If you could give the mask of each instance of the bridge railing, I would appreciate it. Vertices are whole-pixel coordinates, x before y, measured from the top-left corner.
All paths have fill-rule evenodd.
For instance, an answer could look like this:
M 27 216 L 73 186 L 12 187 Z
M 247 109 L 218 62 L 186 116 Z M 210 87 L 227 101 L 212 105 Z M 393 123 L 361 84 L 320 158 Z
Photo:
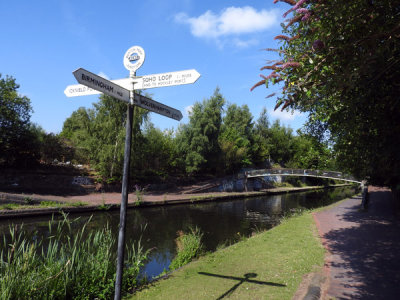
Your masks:
M 246 177 L 258 177 L 263 176 L 280 175 L 284 176 L 286 175 L 297 176 L 295 175 L 302 176 L 310 176 L 315 177 L 330 178 L 349 181 L 360 182 L 360 180 L 358 180 L 352 176 L 341 172 L 331 171 L 318 170 L 306 169 L 261 169 L 257 170 L 246 171 Z

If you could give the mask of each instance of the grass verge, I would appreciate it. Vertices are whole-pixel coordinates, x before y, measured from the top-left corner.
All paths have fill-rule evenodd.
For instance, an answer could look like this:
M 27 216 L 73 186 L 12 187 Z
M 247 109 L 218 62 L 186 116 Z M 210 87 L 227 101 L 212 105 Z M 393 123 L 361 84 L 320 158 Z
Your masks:
M 193 262 L 174 272 L 168 279 L 157 281 L 132 295 L 129 299 L 220 299 L 226 298 L 233 299 L 291 299 L 298 288 L 304 274 L 314 271 L 315 266 L 322 267 L 324 260 L 324 250 L 317 237 L 315 225 L 310 211 L 300 215 L 286 219 L 279 226 L 226 248 L 207 255 Z
M 68 203 L 64 203 L 52 201 L 41 201 L 40 203 L 35 205 L 31 204 L 30 204 L 9 203 L 0 205 L 0 210 L 17 210 L 28 209 L 49 208 L 56 208 L 77 207 L 83 207 L 88 205 L 87 203 L 80 201 Z M 101 206 L 98 207 L 101 209 Z

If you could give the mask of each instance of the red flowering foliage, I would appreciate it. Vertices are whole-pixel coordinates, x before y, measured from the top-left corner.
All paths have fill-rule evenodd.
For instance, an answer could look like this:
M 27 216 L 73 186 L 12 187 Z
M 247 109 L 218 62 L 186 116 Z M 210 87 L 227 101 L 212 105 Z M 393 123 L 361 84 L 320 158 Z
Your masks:
M 283 35 L 279 35 L 275 37 L 274 40 L 284 40 L 289 41 L 290 39 L 290 37 L 288 36 Z
M 296 108 L 309 113 L 308 128 L 310 134 L 317 134 L 319 138 L 324 138 L 323 134 L 328 130 L 336 151 L 339 165 L 345 166 L 347 170 L 358 176 L 369 176 L 371 183 L 393 186 L 400 185 L 400 100 L 399 96 L 400 92 L 400 49 L 399 0 L 334 1 L 310 0 L 300 0 L 296 2 L 281 1 L 292 5 L 283 17 L 293 14 L 282 27 L 282 33 L 274 39 L 280 41 L 280 49 L 265 49 L 278 52 L 283 63 L 265 66 L 260 70 L 273 70 L 272 74 L 264 76 L 257 86 L 284 82 L 276 101 L 276 108 Z M 272 0 L 276 4 L 280 0 Z M 275 93 L 267 96 L 272 97 Z

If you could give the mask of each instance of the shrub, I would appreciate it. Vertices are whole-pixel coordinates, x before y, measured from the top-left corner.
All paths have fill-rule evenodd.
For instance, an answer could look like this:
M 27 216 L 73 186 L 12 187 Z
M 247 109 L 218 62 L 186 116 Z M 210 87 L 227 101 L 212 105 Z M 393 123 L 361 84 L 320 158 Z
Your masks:
M 178 232 L 178 238 L 176 239 L 177 249 L 177 255 L 172 261 L 169 268 L 170 270 L 174 270 L 181 267 L 186 264 L 190 262 L 195 258 L 201 255 L 203 251 L 203 246 L 201 240 L 203 236 L 203 233 L 201 233 L 200 229 L 196 227 L 197 228 L 190 228 L 190 233 L 184 233 L 181 231 Z

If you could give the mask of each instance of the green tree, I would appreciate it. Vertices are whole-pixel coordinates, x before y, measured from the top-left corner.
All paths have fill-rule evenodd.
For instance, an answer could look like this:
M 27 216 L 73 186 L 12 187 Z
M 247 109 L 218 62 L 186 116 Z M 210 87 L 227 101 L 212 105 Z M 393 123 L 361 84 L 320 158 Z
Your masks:
M 0 73 L 0 164 L 3 165 L 26 166 L 36 161 L 38 157 L 37 147 L 33 146 L 34 137 L 30 130 L 30 120 L 32 109 L 29 97 L 19 95 L 17 91 L 20 87 L 16 82 L 14 78 L 7 76 L 3 79 Z
M 219 138 L 219 143 L 222 151 L 224 167 L 226 172 L 236 172 L 241 168 L 249 165 L 252 163 L 251 158 L 251 145 L 253 141 L 253 127 L 252 116 L 247 105 L 244 105 L 240 107 L 235 104 L 230 104 L 227 108 L 223 121 Z
M 371 183 L 393 186 L 400 182 L 400 106 L 398 77 L 400 79 L 400 27 L 399 23 L 400 9 L 399 1 L 386 0 L 376 1 L 338 1 L 300 0 L 296 3 L 292 0 L 285 0 L 291 7 L 284 15 L 294 14 L 283 27 L 283 34 L 275 38 L 282 41 L 280 49 L 275 49 L 280 55 L 280 60 L 271 65 L 265 66 L 261 69 L 272 71 L 254 86 L 283 83 L 282 93 L 277 99 L 277 107 L 289 107 L 309 112 L 308 128 L 310 133 L 322 135 L 326 132 L 333 143 L 340 166 L 360 178 L 369 178 Z
M 141 168 L 143 170 L 148 174 L 157 177 L 164 178 L 171 174 L 176 174 L 181 172 L 178 162 L 178 152 L 173 130 L 168 130 L 162 131 L 154 126 L 151 122 L 147 121 L 145 127 L 143 134 L 143 145 L 142 149 L 143 153 L 143 158 Z
M 77 154 L 77 158 L 85 160 L 93 166 L 105 177 L 111 178 L 115 176 L 119 178 L 122 174 L 122 168 L 124 152 L 125 129 L 127 105 L 125 103 L 106 95 L 101 95 L 98 103 L 93 104 L 93 108 L 88 109 L 80 108 L 71 115 L 64 123 L 61 136 L 70 140 L 76 149 Z M 133 147 L 131 163 L 132 168 L 136 167 L 141 158 L 136 155 L 140 150 L 140 127 L 149 112 L 141 109 L 135 108 L 135 116 L 133 122 Z
M 267 162 L 270 158 L 271 139 L 270 134 L 270 128 L 269 130 L 270 125 L 266 107 L 264 107 L 261 113 L 259 118 L 257 120 L 253 129 L 253 135 L 252 156 L 252 160 L 255 165 L 259 167 L 265 167 L 270 165 Z
M 42 162 L 49 163 L 53 162 L 54 160 L 63 161 L 61 162 L 71 161 L 74 157 L 74 153 L 73 148 L 69 146 L 63 138 L 56 134 L 52 133 L 46 133 L 44 129 L 40 125 L 36 124 L 31 124 L 30 129 L 31 132 L 35 138 L 35 142 L 33 144 L 37 146 L 39 150 L 40 155 L 40 159 Z
M 178 132 L 179 149 L 185 158 L 186 171 L 189 173 L 210 172 L 214 174 L 219 169 L 220 163 L 221 150 L 218 141 L 222 120 L 222 112 L 225 100 L 217 87 L 212 97 L 201 102 L 196 102 L 189 117 L 189 124 L 181 126 Z
M 291 128 L 281 125 L 279 120 L 276 120 L 272 125 L 269 130 L 270 134 L 270 146 L 269 148 L 271 160 L 276 163 L 278 163 L 282 166 L 286 166 L 287 163 L 293 159 L 294 153 L 294 138 L 293 131 Z
M 293 155 L 292 159 L 288 162 L 288 167 L 295 168 L 311 169 L 328 170 L 335 170 L 335 163 L 332 152 L 326 143 L 322 143 L 314 137 L 303 133 L 298 130 L 298 135 L 294 137 L 293 144 Z
M 90 164 L 90 162 L 94 160 L 91 150 L 92 150 L 92 146 L 96 142 L 93 138 L 92 133 L 94 130 L 93 126 L 94 112 L 92 109 L 88 109 L 81 107 L 72 113 L 71 116 L 64 121 L 63 128 L 60 134 L 60 136 L 70 141 L 71 145 L 75 150 L 75 155 L 74 159 L 81 163 Z

